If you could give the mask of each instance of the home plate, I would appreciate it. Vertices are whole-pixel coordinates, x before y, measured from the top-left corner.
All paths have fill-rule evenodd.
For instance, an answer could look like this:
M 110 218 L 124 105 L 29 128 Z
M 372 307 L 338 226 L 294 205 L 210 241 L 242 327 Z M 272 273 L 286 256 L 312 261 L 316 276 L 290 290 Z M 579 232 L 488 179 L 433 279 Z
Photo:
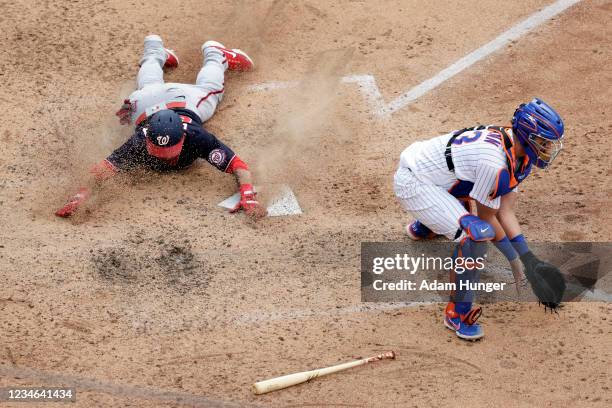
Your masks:
M 301 208 L 293 191 L 286 185 L 282 185 L 279 192 L 271 201 L 267 208 L 268 216 L 275 216 L 298 215 L 302 214 Z M 235 194 L 218 204 L 220 206 L 224 208 L 231 209 L 237 205 L 240 199 L 240 193 L 235 193 Z M 253 190 L 258 191 L 259 187 L 255 186 Z

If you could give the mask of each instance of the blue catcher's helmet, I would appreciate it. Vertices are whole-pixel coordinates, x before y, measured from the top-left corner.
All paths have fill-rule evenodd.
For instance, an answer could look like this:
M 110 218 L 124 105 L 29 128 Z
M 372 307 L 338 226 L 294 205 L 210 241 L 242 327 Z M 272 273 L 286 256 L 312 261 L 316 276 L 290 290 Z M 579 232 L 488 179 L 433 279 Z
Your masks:
M 563 146 L 562 142 L 564 130 L 564 125 L 562 120 L 558 113 L 541 99 L 535 98 L 530 102 L 519 106 L 514 113 L 512 124 L 513 131 L 524 148 L 531 162 L 540 168 L 545 168 L 549 166 L 561 151 Z
M 173 159 L 179 156 L 182 149 L 185 138 L 185 133 L 181 117 L 174 110 L 165 109 L 157 112 L 149 117 L 147 123 L 143 129 L 146 137 L 146 146 L 149 154 L 158 158 L 168 160 Z

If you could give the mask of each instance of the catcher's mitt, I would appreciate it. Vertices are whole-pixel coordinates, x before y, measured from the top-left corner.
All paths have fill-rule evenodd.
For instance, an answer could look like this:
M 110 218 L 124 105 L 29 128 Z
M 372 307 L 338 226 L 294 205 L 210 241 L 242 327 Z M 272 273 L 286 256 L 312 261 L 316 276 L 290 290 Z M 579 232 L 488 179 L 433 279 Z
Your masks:
M 531 286 L 534 293 L 538 299 L 544 306 L 554 310 L 559 307 L 566 288 L 565 280 L 558 268 L 551 264 L 540 260 L 530 251 L 520 257 L 525 267 L 525 274 Z

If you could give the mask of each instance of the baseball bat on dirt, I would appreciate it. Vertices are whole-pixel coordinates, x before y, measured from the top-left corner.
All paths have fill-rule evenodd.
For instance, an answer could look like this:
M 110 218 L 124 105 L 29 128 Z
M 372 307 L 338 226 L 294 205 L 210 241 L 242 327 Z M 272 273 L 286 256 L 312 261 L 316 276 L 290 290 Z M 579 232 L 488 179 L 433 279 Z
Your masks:
M 315 378 L 345 370 L 372 362 L 385 359 L 395 359 L 395 354 L 392 350 L 384 353 L 374 356 L 320 369 L 296 373 L 257 382 L 253 384 L 253 392 L 258 395 L 263 394 L 285 388 L 302 383 L 307 382 Z

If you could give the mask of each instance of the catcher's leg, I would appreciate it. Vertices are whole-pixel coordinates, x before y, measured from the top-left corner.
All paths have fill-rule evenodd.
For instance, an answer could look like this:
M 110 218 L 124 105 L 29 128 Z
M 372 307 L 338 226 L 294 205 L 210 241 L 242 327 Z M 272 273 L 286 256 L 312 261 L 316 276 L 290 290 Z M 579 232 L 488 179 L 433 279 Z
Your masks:
M 202 50 L 204 61 L 203 66 L 199 72 L 196 81 L 196 86 L 204 92 L 197 103 L 198 112 L 203 122 L 211 118 L 222 99 L 224 94 L 224 75 L 228 65 L 223 51 L 216 47 L 212 46 L 208 46 L 209 42 L 203 45 Z
M 406 230 L 407 236 L 411 239 L 417 241 L 422 240 L 433 239 L 438 235 L 432 231 L 423 223 L 419 220 L 415 220 L 410 223 L 406 225 Z M 466 198 L 459 198 L 459 200 L 466 210 L 472 214 L 476 215 L 476 207 L 472 199 Z
M 437 235 L 443 235 L 452 240 L 457 239 L 461 233 L 459 222 L 460 218 L 465 215 L 470 215 L 460 202 L 443 188 L 438 186 L 424 183 L 415 177 L 413 173 L 407 168 L 400 168 L 396 173 L 394 179 L 394 190 L 397 197 L 404 209 L 409 212 L 424 226 L 430 231 Z
M 455 262 L 455 268 L 451 273 L 451 282 L 455 283 L 456 290 L 451 293 L 451 300 L 446 308 L 444 322 L 445 326 L 454 331 L 458 337 L 468 340 L 475 340 L 484 336 L 482 329 L 476 322 L 481 313 L 480 307 L 472 308 L 474 293 L 471 285 L 479 281 L 480 273 L 484 264 L 484 259 L 487 249 L 487 242 L 495 237 L 494 227 L 473 215 L 465 215 L 459 221 L 463 233 L 463 237 L 455 249 L 453 255 Z

